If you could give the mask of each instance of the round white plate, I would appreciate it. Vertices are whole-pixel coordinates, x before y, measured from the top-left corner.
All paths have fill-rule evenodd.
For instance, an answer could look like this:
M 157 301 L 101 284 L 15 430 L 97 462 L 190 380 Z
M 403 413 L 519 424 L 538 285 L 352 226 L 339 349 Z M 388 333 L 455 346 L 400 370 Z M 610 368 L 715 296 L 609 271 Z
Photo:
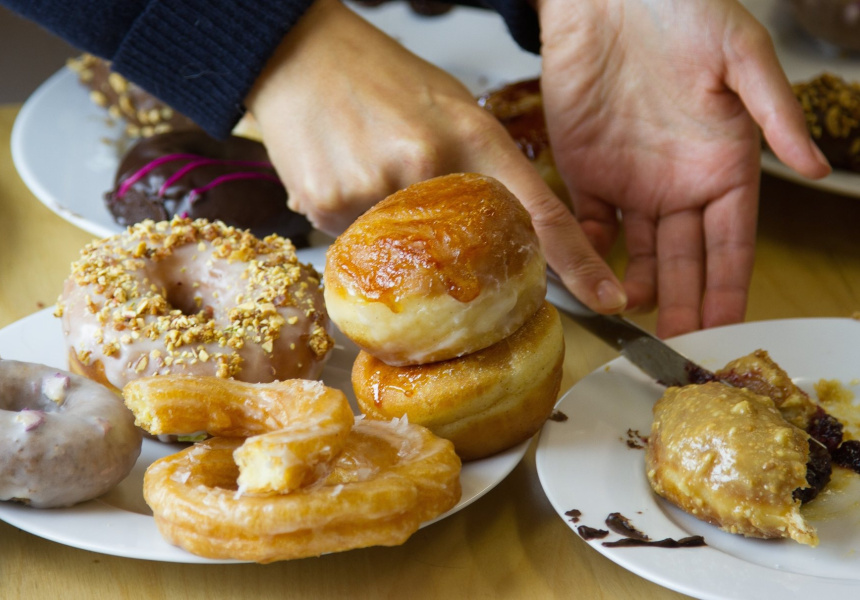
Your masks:
M 839 75 L 849 81 L 860 81 L 860 54 L 842 54 L 810 37 L 794 21 L 790 13 L 787 0 L 739 0 L 767 28 L 773 39 L 779 60 L 789 80 L 794 83 L 810 80 L 826 71 Z M 770 151 L 763 151 L 762 156 L 762 167 L 764 171 L 778 177 L 818 189 L 849 196 L 860 196 L 860 174 L 837 169 L 829 176 L 820 180 L 810 180 L 799 175 L 784 165 Z
M 860 596 L 860 570 L 857 565 L 860 548 L 860 477 L 849 477 L 850 486 L 835 493 L 826 492 L 803 509 L 821 537 L 819 547 L 811 548 L 792 541 L 755 540 L 725 533 L 684 513 L 652 493 L 645 474 L 644 450 L 628 447 L 629 431 L 648 436 L 652 419 L 651 406 L 664 391 L 622 357 L 603 366 L 576 384 L 559 402 L 556 408 L 569 417 L 565 422 L 549 421 L 541 432 L 535 459 L 540 480 L 552 506 L 574 531 L 581 525 L 607 529 L 604 520 L 615 511 L 630 519 L 635 527 L 655 540 L 701 535 L 705 538 L 706 547 L 670 549 L 649 547 L 607 548 L 601 543 L 622 537 L 616 534 L 588 542 L 594 549 L 626 569 L 663 586 L 697 598 L 713 600 L 807 599 L 811 597 L 852 598 Z M 812 385 L 820 379 L 838 380 L 857 397 L 860 391 L 860 322 L 850 319 L 801 319 L 755 322 L 693 333 L 670 340 L 672 346 L 707 368 L 718 369 L 731 360 L 763 347 L 815 399 Z M 575 509 L 582 512 L 577 524 L 565 512 Z
M 10 502 L 0 502 L 0 519 L 29 533 L 73 547 L 116 556 L 169 562 L 194 563 L 235 562 L 202 558 L 170 545 L 161 537 L 142 494 L 142 483 L 145 470 L 154 461 L 183 447 L 144 439 L 141 455 L 131 473 L 115 489 L 101 497 L 69 508 L 49 509 L 36 509 Z M 63 369 L 67 368 L 66 351 L 59 320 L 53 316 L 53 308 L 48 308 L 20 320 L 0 330 L 0 357 L 44 364 Z M 518 446 L 489 458 L 464 464 L 461 474 L 462 498 L 454 508 L 432 521 L 422 524 L 426 526 L 466 507 L 487 493 L 507 476 L 522 459 L 530 442 L 526 441 Z M 351 390 L 350 372 L 357 350 L 348 340 L 336 333 L 336 347 L 321 377 L 328 385 L 341 389 L 354 401 Z M 312 248 L 298 251 L 300 259 L 321 269 L 324 264 L 324 248 Z
M 22 179 L 36 197 L 59 216 L 98 237 L 105 237 L 121 231 L 104 204 L 103 195 L 112 188 L 121 153 L 122 126 L 108 118 L 106 111 L 91 102 L 85 89 L 72 71 L 64 68 L 44 82 L 24 104 L 14 124 L 11 139 L 12 159 Z M 445 15 L 431 18 L 418 16 L 402 2 L 373 8 L 353 7 L 356 11 L 418 55 L 446 70 L 462 81 L 475 95 L 510 82 L 537 76 L 540 71 L 540 58 L 520 49 L 513 41 L 499 16 L 491 11 L 459 7 Z

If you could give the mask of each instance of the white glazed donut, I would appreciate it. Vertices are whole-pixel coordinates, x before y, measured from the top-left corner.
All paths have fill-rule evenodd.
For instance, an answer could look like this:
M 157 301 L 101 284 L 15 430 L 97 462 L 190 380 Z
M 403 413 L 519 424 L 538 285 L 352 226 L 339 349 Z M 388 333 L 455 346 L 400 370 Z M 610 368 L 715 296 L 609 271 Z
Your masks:
M 94 498 L 113 488 L 130 472 L 140 452 L 142 435 L 134 425 L 134 418 L 119 396 L 108 389 L 83 377 L 41 365 L 10 360 L 0 360 L 0 500 L 16 500 L 41 508 L 68 506 Z
M 59 301 L 57 313 L 62 319 L 71 370 L 117 389 L 138 377 L 166 374 L 215 375 L 252 383 L 299 378 L 317 378 L 332 345 L 319 276 L 311 266 L 300 264 L 291 241 L 273 235 L 261 240 L 246 232 L 215 222 L 175 218 L 170 222 L 145 221 L 132 226 L 124 233 L 88 245 L 74 264 Z
M 391 366 L 423 364 L 454 358 L 489 347 L 519 329 L 543 304 L 546 287 L 546 263 L 528 212 L 514 195 L 493 178 L 476 174 L 452 174 L 417 183 L 386 198 L 364 213 L 328 248 L 325 274 L 325 299 L 330 316 L 343 333 L 370 354 Z

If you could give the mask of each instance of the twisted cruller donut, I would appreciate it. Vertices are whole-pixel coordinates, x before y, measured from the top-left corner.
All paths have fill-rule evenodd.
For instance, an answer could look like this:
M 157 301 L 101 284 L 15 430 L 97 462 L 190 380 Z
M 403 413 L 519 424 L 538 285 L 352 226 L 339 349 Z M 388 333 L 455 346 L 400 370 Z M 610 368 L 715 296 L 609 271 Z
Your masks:
M 70 370 L 117 389 L 137 377 L 175 373 L 228 377 L 251 382 L 317 377 L 332 346 L 319 276 L 312 267 L 299 263 L 291 241 L 273 235 L 262 239 L 219 222 L 175 218 L 169 222 L 144 221 L 131 227 L 124 233 L 88 245 L 73 265 L 57 307 L 69 349 Z
M 395 545 L 403 543 L 420 525 L 452 508 L 460 498 L 460 462 L 450 442 L 437 437 L 428 430 L 400 419 L 388 422 L 358 420 L 331 461 L 318 461 L 299 487 L 260 496 L 244 492 L 240 480 L 246 469 L 235 459 L 244 442 L 242 438 L 215 437 L 153 463 L 144 476 L 144 495 L 162 535 L 170 542 L 198 555 L 213 558 L 231 558 L 266 563 L 376 545 Z M 249 385 L 222 379 L 166 376 L 135 381 L 125 389 L 127 401 L 142 422 L 153 423 L 172 421 L 180 430 L 197 429 L 204 425 L 226 432 L 256 431 L 257 426 L 278 426 L 261 409 L 275 403 L 261 402 L 258 391 L 284 388 L 283 406 L 299 406 L 302 412 L 321 400 L 320 410 L 342 415 L 343 409 L 335 406 L 342 394 L 315 382 L 285 382 L 263 385 Z M 211 412 L 211 416 L 190 415 L 188 422 L 172 416 L 168 404 L 176 397 L 178 414 Z M 184 401 L 184 394 L 210 396 L 206 403 Z M 294 455 L 302 459 L 312 455 L 302 443 L 294 449 Z M 199 394 L 194 389 L 195 379 L 206 381 Z M 302 433 L 312 437 L 316 428 L 310 424 Z M 169 385 L 179 379 L 178 391 Z M 149 410 L 149 398 L 153 398 L 154 409 Z M 146 388 L 156 386 L 151 396 Z M 307 392 L 308 398 L 294 397 Z
M 0 360 L 0 500 L 16 500 L 41 508 L 68 506 L 94 498 L 108 491 L 120 482 L 132 470 L 141 448 L 141 433 L 134 425 L 132 415 L 113 392 L 85 378 L 42 365 L 10 360 Z
M 234 458 L 240 467 L 239 488 L 243 493 L 269 493 L 292 491 L 318 476 L 315 468 L 328 462 L 342 449 L 354 421 L 354 415 L 344 394 L 317 381 L 295 380 L 255 385 L 212 377 L 179 376 L 145 377 L 131 382 L 122 389 L 126 404 L 135 415 L 137 424 L 153 435 L 182 434 L 203 431 L 216 436 L 248 438 L 236 451 Z

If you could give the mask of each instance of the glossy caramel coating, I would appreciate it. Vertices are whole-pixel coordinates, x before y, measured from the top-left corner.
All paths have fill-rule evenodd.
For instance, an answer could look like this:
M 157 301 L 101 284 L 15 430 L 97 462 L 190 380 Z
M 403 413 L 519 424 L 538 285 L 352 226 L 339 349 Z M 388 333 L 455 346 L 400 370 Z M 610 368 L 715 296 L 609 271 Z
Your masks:
M 479 459 L 507 449 L 527 439 L 537 432 L 549 416 L 556 401 L 561 381 L 564 344 L 561 322 L 557 311 L 551 304 L 545 303 L 537 313 L 512 335 L 484 350 L 451 360 L 424 365 L 392 367 L 362 351 L 354 363 L 352 374 L 353 388 L 361 410 L 370 418 L 387 419 L 406 416 L 410 422 L 426 426 L 436 434 L 452 441 L 459 456 L 464 460 Z
M 494 344 L 521 326 L 541 305 L 545 292 L 545 261 L 527 210 L 502 184 L 492 178 L 475 174 L 452 174 L 416 184 L 387 197 L 355 221 L 329 248 L 324 276 L 326 302 L 332 320 L 358 345 L 391 365 L 418 364 L 456 357 Z
M 801 501 L 793 496 L 796 489 L 808 487 L 806 476 L 809 453 L 808 434 L 784 420 L 771 398 L 714 381 L 708 384 L 669 388 L 654 406 L 654 418 L 646 454 L 647 476 L 655 492 L 697 518 L 715 525 L 728 532 L 756 538 L 789 538 L 804 544 L 817 546 L 818 538 L 814 528 L 806 522 L 800 512 Z

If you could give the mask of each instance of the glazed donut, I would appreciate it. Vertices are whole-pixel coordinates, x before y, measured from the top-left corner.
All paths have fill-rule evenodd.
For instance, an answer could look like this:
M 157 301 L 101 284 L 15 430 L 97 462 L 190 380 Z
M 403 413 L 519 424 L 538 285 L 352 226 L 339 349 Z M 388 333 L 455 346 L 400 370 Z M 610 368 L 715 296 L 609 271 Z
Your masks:
M 135 415 L 135 424 L 154 435 L 177 435 L 204 431 L 211 435 L 248 438 L 233 455 L 240 469 L 238 488 L 241 493 L 266 494 L 293 490 L 318 477 L 317 468 L 323 466 L 339 453 L 354 422 L 354 416 L 345 395 L 340 391 L 324 386 L 321 382 L 297 379 L 263 384 L 251 384 L 211 376 L 167 375 L 136 379 L 123 388 L 125 403 Z
M 132 415 L 113 392 L 85 378 L 42 365 L 10 360 L 0 360 L 0 500 L 15 500 L 40 508 L 69 506 L 97 497 L 113 488 L 130 472 L 140 454 L 142 433 L 134 426 Z
M 546 288 L 545 273 L 546 263 L 528 212 L 502 184 L 490 177 L 474 174 L 453 174 L 418 183 L 387 197 L 358 218 L 327 250 L 324 295 L 330 316 L 344 334 L 369 353 L 388 364 L 398 366 L 420 364 L 449 359 L 489 347 L 519 328 L 542 305 Z
M 331 462 L 329 472 L 314 482 L 289 493 L 263 497 L 237 494 L 237 467 L 232 456 L 242 439 L 215 437 L 153 463 L 144 477 L 144 497 L 153 511 L 158 530 L 171 543 L 200 556 L 268 562 L 306 557 L 376 545 L 401 545 L 423 523 L 451 509 L 460 498 L 460 462 L 449 442 L 435 436 L 425 428 L 402 421 L 388 422 L 360 420 L 354 426 L 341 453 Z
M 318 274 L 309 266 L 300 264 L 290 241 L 273 235 L 261 240 L 248 233 L 214 222 L 176 218 L 169 222 L 144 221 L 115 236 L 88 245 L 74 264 L 57 306 L 69 352 L 70 369 L 119 390 L 129 381 L 144 376 L 174 373 L 212 375 L 253 382 L 317 377 L 332 345 Z
M 478 98 L 478 104 L 495 116 L 506 129 L 522 153 L 529 160 L 556 195 L 570 205 L 569 193 L 557 168 L 551 146 L 543 106 L 543 98 L 538 77 L 514 82 L 488 92 Z
M 426 426 L 437 435 L 452 441 L 459 456 L 464 460 L 479 459 L 509 448 L 527 439 L 537 432 L 552 412 L 560 387 L 564 354 L 564 340 L 560 317 L 553 306 L 545 302 L 535 315 L 509 337 L 484 350 L 451 360 L 424 365 L 391 367 L 362 350 L 354 363 L 352 374 L 353 388 L 360 408 L 368 417 L 382 420 L 405 416 L 411 422 Z

